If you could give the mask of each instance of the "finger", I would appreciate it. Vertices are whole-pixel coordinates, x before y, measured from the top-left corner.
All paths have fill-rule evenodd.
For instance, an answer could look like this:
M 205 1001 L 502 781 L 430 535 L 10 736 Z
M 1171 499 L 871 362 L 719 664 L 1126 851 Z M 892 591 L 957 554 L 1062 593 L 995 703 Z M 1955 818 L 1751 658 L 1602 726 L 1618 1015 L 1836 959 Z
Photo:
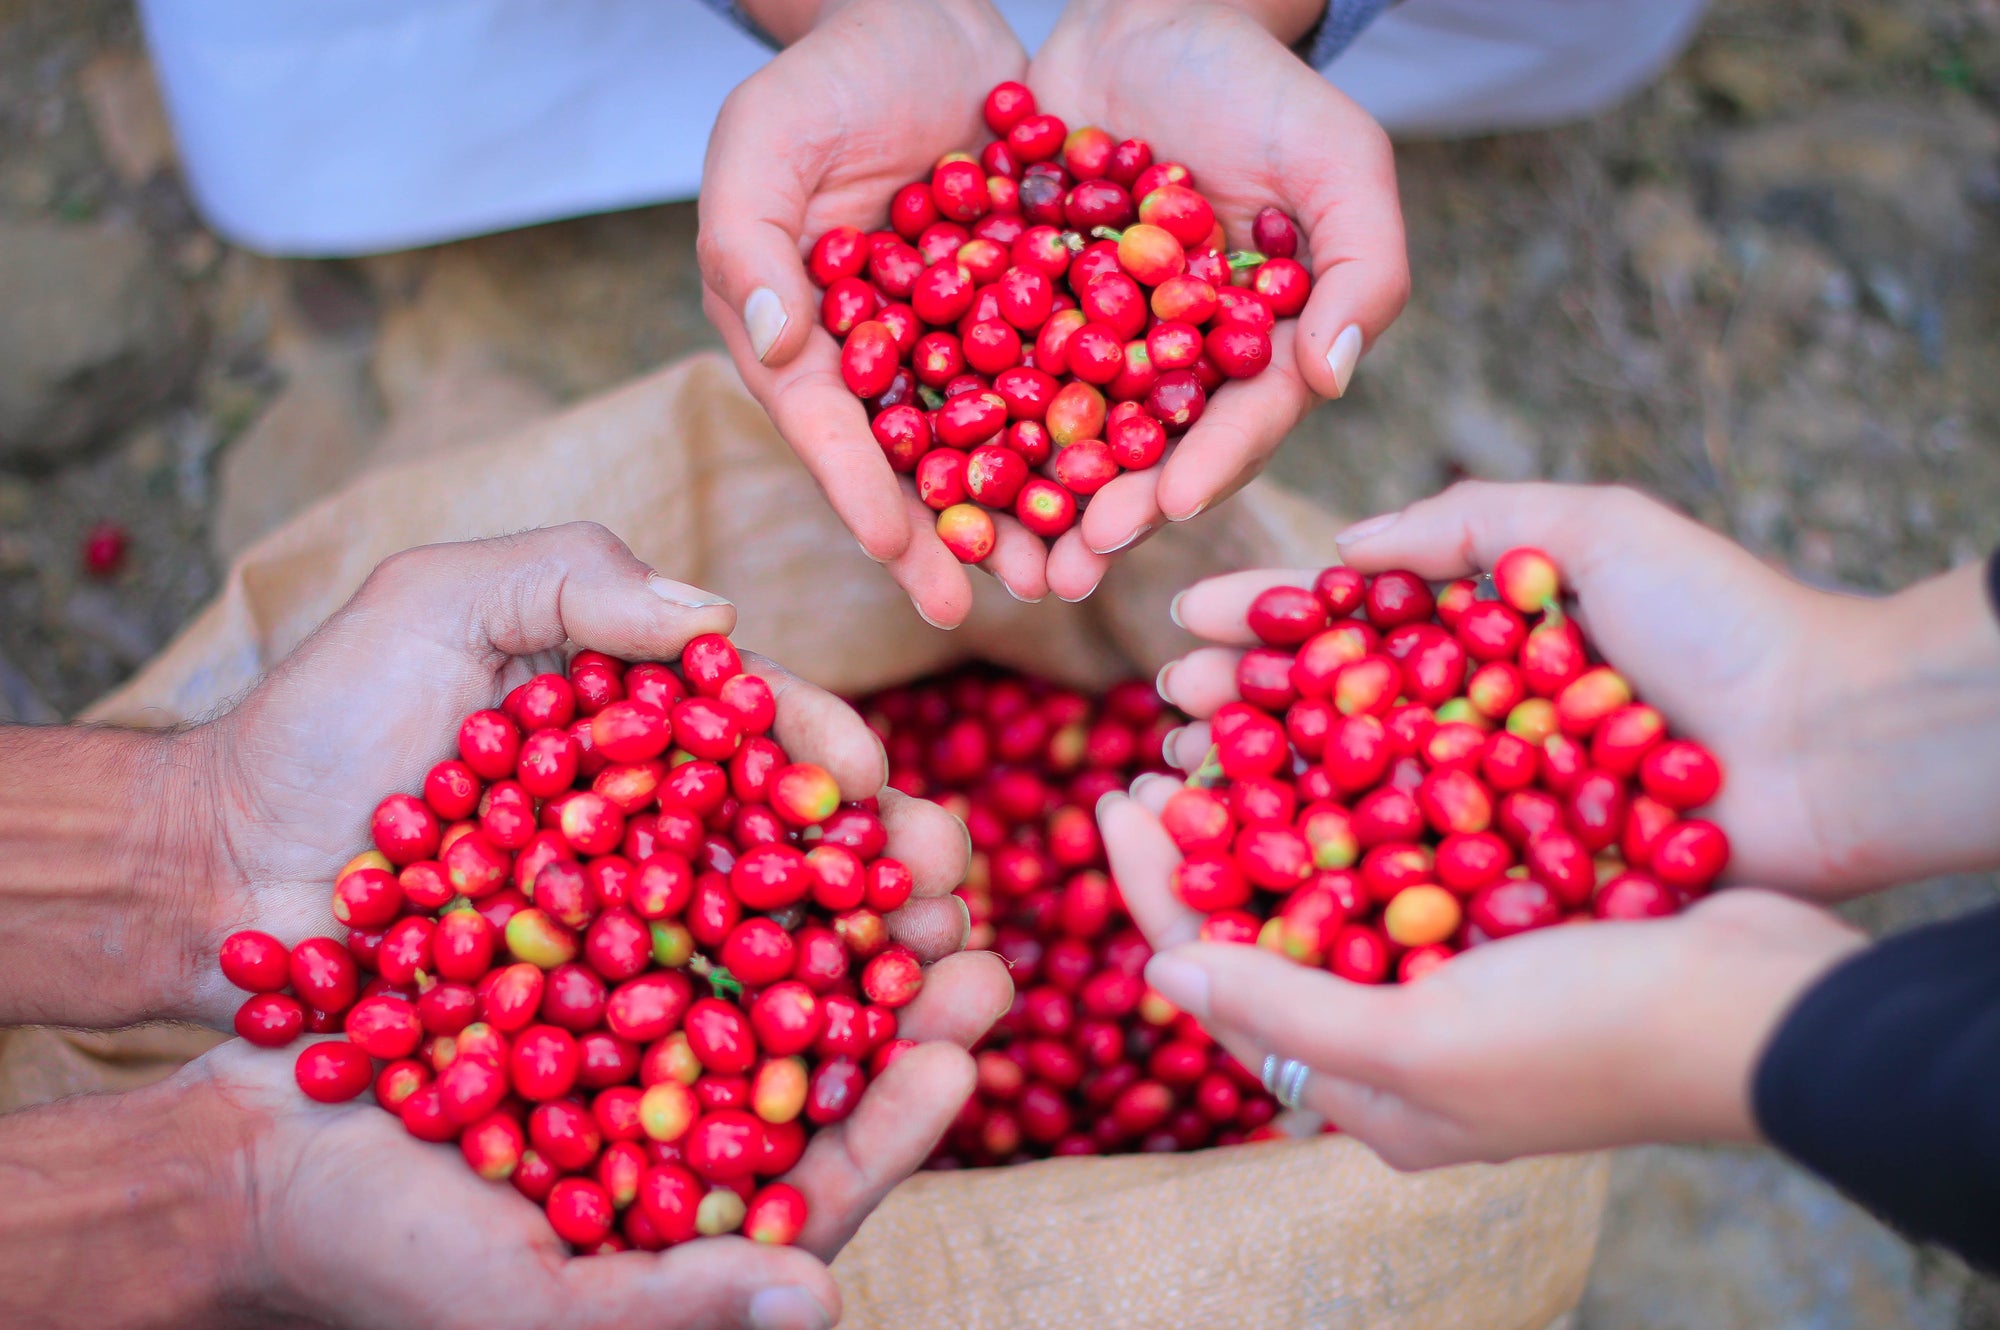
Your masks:
M 933 963 L 963 950 L 970 937 L 970 915 L 967 905 L 955 895 L 910 901 L 886 917 L 890 937 L 907 947 L 925 964 Z
M 1081 528 L 1073 527 L 1061 535 L 1050 549 L 1047 574 L 1050 590 L 1065 602 L 1076 603 L 1086 599 L 1097 589 L 1110 565 L 1109 557 L 1092 552 L 1085 544 Z
M 1405 1015 L 1411 990 L 1356 984 L 1298 964 L 1257 947 L 1196 943 L 1156 955 L 1146 970 L 1149 984 L 1212 1030 L 1238 1033 L 1258 1048 L 1301 1061 L 1329 1075 L 1395 1091 L 1402 1089 L 1402 1065 L 1397 1055 L 1411 1037 Z
M 1433 1114 L 1375 1086 L 1331 1075 L 1315 1067 L 1306 1082 L 1300 1105 L 1368 1146 L 1393 1167 L 1404 1169 L 1445 1162 L 1430 1145 L 1440 1121 Z M 1245 1066 L 1260 1073 L 1265 1056 L 1275 1050 L 1260 1047 L 1238 1031 L 1224 1029 L 1212 1031 L 1218 1042 Z
M 790 1178 L 809 1199 L 809 1216 L 798 1242 L 803 1249 L 832 1258 L 889 1191 L 923 1164 L 973 1089 L 976 1077 L 971 1055 L 953 1044 L 932 1041 L 907 1051 L 867 1088 L 853 1114 L 836 1128 L 817 1134 Z
M 877 796 L 885 787 L 888 761 L 880 739 L 849 704 L 757 653 L 741 652 L 747 670 L 765 680 L 772 690 L 777 704 L 772 736 L 794 761 L 817 763 L 834 776 L 844 800 L 859 800 Z
M 558 1273 L 573 1314 L 564 1317 L 564 1323 L 612 1326 L 651 1326 L 663 1324 L 663 1308 L 672 1308 L 671 1324 L 691 1330 L 731 1330 L 748 1324 L 772 1330 L 823 1330 L 838 1318 L 842 1303 L 836 1284 L 820 1259 L 799 1247 L 774 1246 L 732 1235 L 679 1245 L 660 1253 L 629 1252 L 572 1258 L 561 1263 Z
M 965 568 L 935 533 L 935 513 L 921 502 L 911 490 L 899 493 L 908 540 L 906 548 L 886 565 L 893 578 L 907 592 L 919 616 L 934 628 L 953 629 L 963 622 L 972 609 L 972 589 Z
M 1180 441 L 1165 462 L 1158 489 L 1160 507 L 1171 521 L 1184 522 L 1223 500 L 1254 478 L 1313 403 L 1311 391 L 1293 368 L 1293 329 L 1287 322 L 1273 330 L 1273 363 L 1257 377 L 1221 385 L 1210 398 L 1203 416 Z
M 1163 810 L 1167 799 L 1185 785 L 1182 780 L 1163 773 L 1144 773 L 1131 782 L 1130 796 L 1144 808 L 1157 817 Z
M 1197 721 L 1168 732 L 1163 745 L 1163 756 L 1168 763 L 1181 770 L 1191 772 L 1198 768 L 1206 757 L 1212 744 L 1210 727 L 1206 721 Z
M 1396 513 L 1364 522 L 1341 535 L 1341 552 L 1365 572 L 1400 566 L 1430 578 L 1453 578 L 1487 570 L 1509 549 L 1531 544 L 1549 552 L 1572 584 L 1582 584 L 1608 560 L 1642 561 L 1655 551 L 1685 560 L 1690 545 L 1720 554 L 1737 549 L 1729 541 L 1653 500 L 1623 487 L 1465 481 Z
M 1359 360 L 1402 311 L 1410 291 L 1409 266 L 1392 149 L 1384 131 L 1356 105 L 1317 76 L 1313 93 L 1326 102 L 1321 110 L 1295 113 L 1292 124 L 1315 126 L 1307 141 L 1282 154 L 1282 175 L 1299 204 L 1298 220 L 1304 228 L 1314 275 L 1314 288 L 1299 318 L 1292 359 L 1306 384 L 1323 397 L 1340 398 L 1350 388 Z M 1338 153 L 1324 150 L 1329 139 L 1342 145 Z
M 879 814 L 888 833 L 887 852 L 910 868 L 914 881 L 913 897 L 933 898 L 945 895 L 963 883 L 970 860 L 970 835 L 963 821 L 929 800 L 913 798 L 889 787 L 879 793 Z
M 908 548 L 911 533 L 894 473 L 869 429 L 865 408 L 847 389 L 838 372 L 839 350 L 829 334 L 809 332 L 806 346 L 794 361 L 774 371 L 745 359 L 750 355 L 747 333 L 713 290 L 704 292 L 704 307 L 720 333 L 745 382 L 868 556 L 880 563 L 896 558 Z
M 728 633 L 735 625 L 735 609 L 726 599 L 657 574 L 635 556 L 620 539 L 596 523 L 579 522 L 484 540 L 427 546 L 399 553 L 379 565 L 351 602 L 347 623 L 369 629 L 386 619 L 450 646 L 472 645 L 505 658 L 560 648 L 566 641 L 629 659 L 677 659 L 688 640 L 706 633 Z
M 925 984 L 913 1001 L 899 1012 L 898 1036 L 926 1043 L 941 1041 L 970 1048 L 1012 1004 L 1014 989 L 1008 966 L 994 952 L 961 952 L 939 961 L 925 971 Z
M 1139 543 L 1156 530 L 1164 521 L 1158 502 L 1159 481 L 1164 467 L 1157 466 L 1121 474 L 1092 496 L 1079 524 L 1085 547 L 1094 553 L 1106 556 L 1118 553 Z
M 711 132 L 698 201 L 697 257 L 704 284 L 744 328 L 750 359 L 770 367 L 786 365 L 800 353 L 815 322 L 817 303 L 801 258 L 802 231 L 809 198 L 826 167 L 824 147 L 811 135 L 802 138 L 793 119 L 766 114 L 786 74 L 768 68 L 740 84 L 726 99 Z
M 1157 951 L 1194 941 L 1198 934 L 1202 916 L 1182 904 L 1171 892 L 1171 874 L 1182 858 L 1156 814 L 1133 798 L 1113 791 L 1099 799 L 1096 814 L 1113 877 L 1135 922 Z
M 1191 716 L 1206 717 L 1223 705 L 1238 698 L 1236 678 L 1238 665 L 1244 653 L 1235 649 L 1220 647 L 1199 648 L 1164 668 L 1160 677 L 1160 689 L 1168 702 Z
M 1041 538 L 1026 530 L 1016 518 L 1000 513 L 993 513 L 997 540 L 992 553 L 982 566 L 989 572 L 1018 600 L 1029 603 L 1039 602 L 1047 596 L 1049 588 L 1047 578 L 1048 547 Z
M 1226 645 L 1256 646 L 1257 639 L 1247 626 L 1247 611 L 1252 601 L 1264 591 L 1276 586 L 1311 587 L 1319 570 L 1287 569 L 1260 569 L 1227 574 L 1204 579 L 1176 595 L 1169 612 L 1175 623 L 1198 637 Z

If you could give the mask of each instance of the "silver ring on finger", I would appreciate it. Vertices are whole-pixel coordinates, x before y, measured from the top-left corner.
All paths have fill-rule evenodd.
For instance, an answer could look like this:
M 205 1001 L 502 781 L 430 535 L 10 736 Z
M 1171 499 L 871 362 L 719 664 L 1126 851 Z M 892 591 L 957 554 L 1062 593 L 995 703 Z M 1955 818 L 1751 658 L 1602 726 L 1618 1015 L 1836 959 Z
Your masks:
M 1312 1070 L 1302 1062 L 1273 1054 L 1266 1057 L 1262 1069 L 1262 1084 L 1288 1110 L 1298 1109 L 1305 1085 Z

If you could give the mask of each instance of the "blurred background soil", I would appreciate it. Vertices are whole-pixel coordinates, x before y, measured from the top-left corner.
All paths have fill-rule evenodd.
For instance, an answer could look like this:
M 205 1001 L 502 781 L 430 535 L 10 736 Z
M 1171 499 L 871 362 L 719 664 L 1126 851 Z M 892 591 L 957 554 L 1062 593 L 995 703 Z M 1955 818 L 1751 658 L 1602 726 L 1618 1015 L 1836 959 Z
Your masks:
M 1627 481 L 1652 489 L 1810 581 L 1862 590 L 1885 590 L 1986 552 L 2000 536 L 2000 0 L 1721 0 L 1696 44 L 1658 83 L 1613 113 L 1558 131 L 1402 147 L 1401 171 L 1416 287 L 1410 310 L 1363 367 L 1348 401 L 1320 408 L 1281 454 L 1272 472 L 1350 515 L 1396 507 L 1459 476 Z M 205 231 L 185 196 L 132 13 L 126 0 L 0 0 L 0 719 L 64 719 L 135 671 L 211 594 L 230 554 L 373 459 L 483 435 L 716 342 L 700 313 L 691 206 L 642 209 L 358 262 L 277 262 L 234 249 Z M 1579 1330 L 2000 1329 L 2000 1292 L 1943 1255 L 1909 1245 L 1767 1151 L 1659 1149 L 1626 1152 Z M 1957 912 L 1995 897 L 1994 879 L 1967 877 L 1919 884 L 1868 903 L 1855 917 L 1881 930 Z M 132 534 L 124 570 L 107 581 L 84 576 L 77 553 L 85 530 L 110 519 Z

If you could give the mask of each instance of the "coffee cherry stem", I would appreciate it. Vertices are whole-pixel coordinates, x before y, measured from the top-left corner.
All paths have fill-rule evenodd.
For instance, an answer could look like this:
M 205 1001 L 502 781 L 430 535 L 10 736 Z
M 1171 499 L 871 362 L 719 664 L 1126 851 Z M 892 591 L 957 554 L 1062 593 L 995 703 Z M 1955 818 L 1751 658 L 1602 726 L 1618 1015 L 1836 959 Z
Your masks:
M 1231 783 L 1221 764 L 1219 746 L 1212 745 L 1199 767 L 1186 778 L 1185 785 L 1192 788 L 1215 788 Z
M 716 997 L 731 999 L 740 998 L 743 992 L 743 984 L 722 967 L 714 964 L 705 957 L 696 954 L 689 962 L 688 969 L 697 975 L 707 980 Z

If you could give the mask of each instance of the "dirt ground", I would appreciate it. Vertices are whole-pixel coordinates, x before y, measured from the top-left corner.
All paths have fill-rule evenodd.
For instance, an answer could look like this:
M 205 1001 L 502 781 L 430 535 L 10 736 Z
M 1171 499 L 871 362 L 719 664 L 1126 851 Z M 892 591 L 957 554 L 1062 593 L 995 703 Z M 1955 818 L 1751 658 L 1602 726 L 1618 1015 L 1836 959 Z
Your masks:
M 1364 365 L 1348 400 L 1315 413 L 1282 453 L 1273 473 L 1351 514 L 1394 507 L 1461 475 L 1634 481 L 1810 580 L 1864 590 L 1892 588 L 1991 549 L 2000 523 L 2000 0 L 1720 0 L 1694 47 L 1657 84 L 1611 115 L 1554 132 L 1403 146 L 1400 164 L 1417 292 L 1407 315 Z M 204 231 L 178 179 L 131 12 L 125 0 L 0 0 L 0 720 L 70 717 L 149 658 L 210 594 L 230 553 L 373 458 L 485 433 L 715 342 L 700 315 L 690 206 L 659 207 L 351 263 L 275 262 L 233 249 Z M 1588 1330 L 2000 1326 L 2000 1294 L 1945 1256 L 1911 1247 L 1767 1152 L 1654 1149 L 1627 1153 L 1581 1323 Z M 1990 877 L 1917 884 L 1857 913 L 1872 928 L 1895 928 L 1994 898 Z M 84 576 L 77 553 L 84 530 L 107 519 L 132 533 L 125 569 L 107 582 Z

